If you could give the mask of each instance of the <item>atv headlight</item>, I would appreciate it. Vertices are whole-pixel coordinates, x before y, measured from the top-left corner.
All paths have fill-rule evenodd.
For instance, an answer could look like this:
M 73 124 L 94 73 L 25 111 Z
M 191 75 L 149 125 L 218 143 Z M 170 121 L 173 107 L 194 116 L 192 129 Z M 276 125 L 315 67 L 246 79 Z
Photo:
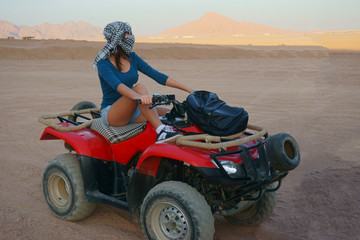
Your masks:
M 235 162 L 231 161 L 220 161 L 221 164 L 224 169 L 227 173 L 228 175 L 233 176 L 240 176 L 242 172 L 240 168 L 240 165 Z

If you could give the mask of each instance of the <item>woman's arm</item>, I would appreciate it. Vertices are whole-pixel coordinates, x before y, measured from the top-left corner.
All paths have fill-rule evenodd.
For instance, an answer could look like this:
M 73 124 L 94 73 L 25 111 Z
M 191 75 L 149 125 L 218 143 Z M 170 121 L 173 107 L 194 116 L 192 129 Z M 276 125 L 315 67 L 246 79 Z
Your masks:
M 166 82 L 166 86 L 172 87 L 175 88 L 185 91 L 189 93 L 192 93 L 194 90 L 179 82 L 169 77 Z
M 118 92 L 122 95 L 127 97 L 131 99 L 139 99 L 141 100 L 141 104 L 145 104 L 147 105 L 152 104 L 152 96 L 148 95 L 142 95 L 136 92 L 128 87 L 124 84 L 120 84 L 117 89 Z
M 149 65 L 141 58 L 135 53 L 131 53 L 134 55 L 135 61 L 136 61 L 138 70 L 154 80 L 160 84 L 171 87 L 186 91 L 190 93 L 192 93 L 194 90 L 177 81 L 158 71 L 153 68 Z

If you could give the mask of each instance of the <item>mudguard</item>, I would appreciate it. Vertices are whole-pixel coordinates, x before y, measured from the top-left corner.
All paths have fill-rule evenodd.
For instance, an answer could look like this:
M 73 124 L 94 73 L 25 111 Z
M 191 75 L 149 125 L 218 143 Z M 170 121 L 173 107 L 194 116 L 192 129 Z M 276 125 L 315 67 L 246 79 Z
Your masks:
M 87 128 L 80 130 L 72 132 L 62 132 L 54 129 L 50 127 L 46 127 L 40 139 L 41 140 L 48 140 L 61 139 L 63 140 L 72 146 L 74 150 L 77 154 L 94 158 L 105 160 L 112 161 L 113 157 L 112 150 L 107 140 L 100 135 L 96 132 L 92 130 Z
M 215 152 L 208 150 L 191 147 L 179 146 L 175 144 L 164 143 L 162 144 L 157 143 L 150 146 L 142 155 L 137 165 L 137 172 L 155 177 L 157 172 L 158 166 L 162 158 L 168 158 L 181 161 L 193 166 L 195 167 L 218 168 L 211 160 L 210 154 Z
M 176 160 L 187 163 L 192 166 L 196 168 L 217 168 L 219 167 L 215 164 L 210 155 L 218 152 L 214 150 L 203 149 L 194 147 L 180 146 L 174 144 L 164 143 L 162 144 L 154 144 L 148 147 L 146 151 L 142 155 L 138 162 L 137 167 L 138 174 L 140 173 L 153 176 L 154 178 L 156 176 L 157 170 L 162 158 L 168 158 Z M 219 159 L 223 160 L 234 161 L 241 165 L 242 159 L 240 154 L 235 154 L 228 156 L 224 156 Z M 256 159 L 258 154 L 256 149 L 252 149 L 250 153 L 253 159 Z M 248 146 L 256 143 L 256 141 L 252 141 L 243 145 Z

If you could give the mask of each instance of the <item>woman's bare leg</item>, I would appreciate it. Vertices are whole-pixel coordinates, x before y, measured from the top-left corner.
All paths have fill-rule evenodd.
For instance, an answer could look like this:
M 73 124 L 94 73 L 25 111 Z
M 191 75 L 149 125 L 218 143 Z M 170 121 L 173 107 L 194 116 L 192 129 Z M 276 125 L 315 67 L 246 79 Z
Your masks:
M 157 113 L 158 116 L 165 116 L 168 111 L 169 113 L 170 109 L 163 107 L 156 107 L 154 108 L 153 108 Z M 134 120 L 135 123 L 138 123 L 147 121 L 146 117 L 142 114 L 140 114 L 137 119 Z
M 127 124 L 131 119 L 131 118 L 135 112 L 137 106 L 133 100 L 127 97 L 123 96 L 115 102 L 111 107 L 108 112 L 107 118 L 109 125 L 114 126 L 123 126 Z
M 161 124 L 162 126 L 161 120 L 160 122 L 159 116 L 157 112 L 153 107 L 153 109 L 149 109 L 149 105 L 145 105 L 141 104 L 138 106 L 141 112 L 141 113 L 137 119 L 133 122 L 143 122 L 147 120 L 148 121 L 153 125 L 156 130 Z M 138 84 L 132 89 L 136 92 L 142 95 L 148 95 L 148 93 L 144 85 L 140 84 Z
M 123 96 L 113 104 L 109 110 L 108 115 L 108 121 L 111 126 L 122 126 L 128 124 L 136 110 L 137 106 L 134 100 L 127 97 Z M 155 129 L 162 124 L 157 113 L 156 109 L 149 109 L 149 105 L 138 105 L 141 112 L 140 116 L 134 122 L 140 122 L 149 121 L 153 125 Z M 142 95 L 148 95 L 147 91 L 144 85 L 140 84 L 136 84 L 132 90 Z
M 155 108 L 159 116 L 165 116 L 170 110 L 169 108 L 163 107 L 159 106 L 161 107 L 157 107 Z

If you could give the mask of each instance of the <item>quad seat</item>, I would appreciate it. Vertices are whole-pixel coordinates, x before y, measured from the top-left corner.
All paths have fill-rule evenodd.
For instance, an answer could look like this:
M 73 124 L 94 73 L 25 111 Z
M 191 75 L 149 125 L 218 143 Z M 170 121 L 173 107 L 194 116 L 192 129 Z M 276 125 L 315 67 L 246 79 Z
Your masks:
M 146 122 L 140 123 L 131 123 L 124 126 L 119 127 L 115 127 L 107 125 L 101 118 L 99 118 L 94 121 L 90 126 L 90 128 L 102 135 L 105 138 L 111 143 L 113 144 L 121 142 L 129 139 L 136 136 L 145 130 L 146 124 Z

